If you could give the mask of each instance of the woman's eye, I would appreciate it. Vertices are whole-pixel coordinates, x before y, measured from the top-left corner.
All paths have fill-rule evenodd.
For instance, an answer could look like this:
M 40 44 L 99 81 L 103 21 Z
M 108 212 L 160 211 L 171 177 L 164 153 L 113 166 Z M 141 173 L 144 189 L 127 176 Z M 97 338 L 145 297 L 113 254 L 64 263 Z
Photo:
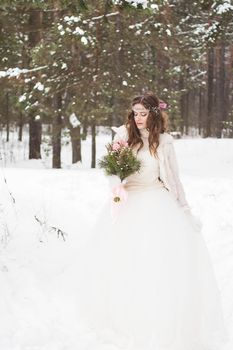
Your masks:
M 148 114 L 146 113 L 141 113 L 140 112 L 140 116 L 144 117 Z M 133 114 L 135 118 L 136 117 L 139 116 L 139 114 L 135 113 Z

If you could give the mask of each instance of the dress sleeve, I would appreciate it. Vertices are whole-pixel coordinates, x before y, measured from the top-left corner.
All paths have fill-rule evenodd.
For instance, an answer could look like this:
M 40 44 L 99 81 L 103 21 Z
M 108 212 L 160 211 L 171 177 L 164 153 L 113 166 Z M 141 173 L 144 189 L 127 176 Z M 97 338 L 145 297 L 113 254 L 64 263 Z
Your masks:
M 116 134 L 114 136 L 113 141 L 116 142 L 122 140 L 127 141 L 128 139 L 128 134 L 127 129 L 125 125 L 121 125 L 120 127 L 111 127 L 112 129 Z
M 168 143 L 169 147 L 168 157 L 170 170 L 171 170 L 173 178 L 175 182 L 177 190 L 178 196 L 178 202 L 179 202 L 182 209 L 186 214 L 190 222 L 195 230 L 199 233 L 201 232 L 203 225 L 202 220 L 201 222 L 200 218 L 193 214 L 189 205 L 186 199 L 186 198 L 183 186 L 180 180 L 179 173 L 179 169 L 176 154 L 173 143 L 173 137 L 172 140 Z
M 186 199 L 186 197 L 183 186 L 180 180 L 179 172 L 179 168 L 175 150 L 173 142 L 173 138 L 172 141 L 168 143 L 169 150 L 168 155 L 169 166 L 171 170 L 173 178 L 175 182 L 177 190 L 178 196 L 178 201 L 184 211 L 190 211 L 191 209 Z

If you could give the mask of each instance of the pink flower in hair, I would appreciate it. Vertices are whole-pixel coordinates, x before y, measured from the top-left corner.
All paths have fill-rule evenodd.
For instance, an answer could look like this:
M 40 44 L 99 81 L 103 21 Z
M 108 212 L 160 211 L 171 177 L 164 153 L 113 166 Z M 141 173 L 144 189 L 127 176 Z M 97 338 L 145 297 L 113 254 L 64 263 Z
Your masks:
M 162 109 L 166 109 L 167 105 L 165 102 L 161 101 L 160 103 L 159 101 L 159 107 Z

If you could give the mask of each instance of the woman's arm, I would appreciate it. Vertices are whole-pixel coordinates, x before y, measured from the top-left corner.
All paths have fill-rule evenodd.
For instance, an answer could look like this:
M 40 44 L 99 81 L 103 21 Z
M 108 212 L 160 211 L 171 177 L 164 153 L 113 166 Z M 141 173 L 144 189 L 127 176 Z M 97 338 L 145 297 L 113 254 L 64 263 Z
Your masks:
M 186 214 L 190 221 L 196 231 L 200 233 L 202 229 L 203 225 L 200 219 L 192 213 L 191 209 L 186 199 L 186 198 L 183 186 L 180 180 L 179 173 L 179 169 L 176 154 L 173 143 L 173 138 L 172 140 L 169 144 L 169 150 L 168 154 L 169 166 L 172 173 L 172 175 L 176 185 L 178 196 L 177 200 L 178 200 L 181 206 L 181 207 Z
M 169 165 L 174 181 L 175 182 L 178 196 L 177 200 L 178 200 L 183 210 L 186 211 L 191 210 L 191 209 L 186 199 L 186 197 L 183 186 L 180 180 L 179 172 L 179 168 L 178 164 L 175 150 L 173 142 L 173 139 L 168 145 L 169 149 L 168 154 Z

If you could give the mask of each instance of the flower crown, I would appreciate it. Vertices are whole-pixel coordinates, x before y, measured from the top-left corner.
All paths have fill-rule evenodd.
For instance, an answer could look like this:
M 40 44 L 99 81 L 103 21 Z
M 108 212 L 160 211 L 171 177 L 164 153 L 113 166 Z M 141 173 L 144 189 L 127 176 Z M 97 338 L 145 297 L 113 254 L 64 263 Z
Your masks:
M 151 106 L 150 105 L 149 110 L 154 112 L 156 113 L 159 113 L 160 110 L 165 109 L 166 109 L 167 105 L 165 102 L 161 101 L 159 102 L 159 106 Z

